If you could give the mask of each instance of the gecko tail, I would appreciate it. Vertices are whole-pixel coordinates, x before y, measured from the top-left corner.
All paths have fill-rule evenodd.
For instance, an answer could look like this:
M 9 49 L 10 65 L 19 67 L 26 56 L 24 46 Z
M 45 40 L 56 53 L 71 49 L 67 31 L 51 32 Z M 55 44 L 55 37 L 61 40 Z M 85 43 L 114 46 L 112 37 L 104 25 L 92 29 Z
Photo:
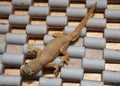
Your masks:
M 85 16 L 81 22 L 80 24 L 79 22 L 79 24 L 74 31 L 68 34 L 68 37 L 71 38 L 71 41 L 74 41 L 78 39 L 81 31 L 82 31 L 83 27 L 85 26 L 88 21 L 91 16 L 92 18 L 92 15 L 97 5 L 97 2 L 95 2 L 90 9 L 86 16 Z

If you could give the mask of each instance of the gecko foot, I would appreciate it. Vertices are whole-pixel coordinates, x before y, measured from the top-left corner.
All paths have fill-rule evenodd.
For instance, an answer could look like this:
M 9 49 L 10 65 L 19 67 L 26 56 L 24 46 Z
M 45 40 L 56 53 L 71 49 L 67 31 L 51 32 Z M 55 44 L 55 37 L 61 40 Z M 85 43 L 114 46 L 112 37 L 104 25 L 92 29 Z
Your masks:
M 59 70 L 58 69 L 54 70 L 55 77 L 56 76 L 58 76 L 59 72 Z
M 69 60 L 69 56 L 67 55 L 61 57 L 61 61 L 67 65 L 68 65 Z

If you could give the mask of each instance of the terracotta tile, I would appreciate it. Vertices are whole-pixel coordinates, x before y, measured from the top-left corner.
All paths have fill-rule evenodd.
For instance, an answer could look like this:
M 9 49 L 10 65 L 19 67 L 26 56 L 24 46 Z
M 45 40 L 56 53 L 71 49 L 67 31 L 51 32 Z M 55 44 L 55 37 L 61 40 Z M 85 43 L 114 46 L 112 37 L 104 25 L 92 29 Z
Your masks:
M 5 42 L 5 34 L 0 34 L 0 42 Z
M 70 60 L 67 66 L 66 64 L 65 66 L 68 67 L 81 68 L 82 66 L 82 59 L 70 58 Z
M 85 53 L 85 57 L 92 58 L 103 58 L 103 50 L 96 49 L 92 49 L 86 48 Z
M 22 54 L 23 53 L 22 49 L 23 45 L 19 45 L 7 44 L 6 54 L 7 53 L 11 53 L 18 54 Z

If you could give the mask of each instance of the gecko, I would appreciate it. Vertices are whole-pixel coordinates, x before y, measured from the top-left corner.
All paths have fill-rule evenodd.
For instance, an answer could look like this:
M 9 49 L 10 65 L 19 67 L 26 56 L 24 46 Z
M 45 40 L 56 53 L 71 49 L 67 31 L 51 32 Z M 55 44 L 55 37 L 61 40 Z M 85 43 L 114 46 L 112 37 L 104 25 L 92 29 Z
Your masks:
M 66 35 L 67 34 L 61 34 L 63 35 L 57 34 L 53 34 L 54 38 L 55 36 L 56 38 L 52 40 L 47 44 L 43 50 L 42 50 L 39 48 L 35 48 L 34 45 L 31 45 L 28 47 L 30 52 L 36 52 L 36 58 L 35 58 L 27 63 L 21 66 L 20 72 L 21 74 L 32 75 L 36 73 L 41 70 L 42 70 L 43 67 L 51 67 L 55 68 L 54 73 L 57 76 L 59 72 L 59 68 L 57 64 L 54 62 L 52 61 L 60 54 L 64 55 L 61 58 L 61 62 L 66 63 L 64 64 L 68 64 L 69 60 L 69 56 L 67 52 L 67 49 L 70 43 L 70 42 L 74 42 L 75 41 L 79 38 L 81 31 L 86 24 L 90 17 L 92 17 L 92 15 L 96 7 L 97 3 L 98 2 L 94 3 L 87 14 L 78 25 L 75 29 L 75 30 Z

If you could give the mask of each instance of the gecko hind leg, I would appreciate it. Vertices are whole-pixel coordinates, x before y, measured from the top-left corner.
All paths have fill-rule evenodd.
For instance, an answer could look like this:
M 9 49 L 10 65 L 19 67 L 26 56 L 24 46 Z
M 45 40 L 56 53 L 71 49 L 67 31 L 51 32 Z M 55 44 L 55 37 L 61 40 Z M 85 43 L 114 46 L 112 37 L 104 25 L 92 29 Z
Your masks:
M 57 64 L 55 62 L 51 62 L 49 63 L 44 67 L 51 67 L 55 68 L 54 73 L 57 77 L 59 73 L 59 68 Z
M 55 36 L 55 38 L 65 35 L 62 33 L 53 33 L 54 34 L 52 34 L 54 38 Z
M 69 42 L 65 43 L 60 49 L 60 52 L 64 55 L 61 57 L 61 61 L 66 64 L 68 65 L 69 57 L 68 52 L 67 54 L 67 50 L 69 43 Z

